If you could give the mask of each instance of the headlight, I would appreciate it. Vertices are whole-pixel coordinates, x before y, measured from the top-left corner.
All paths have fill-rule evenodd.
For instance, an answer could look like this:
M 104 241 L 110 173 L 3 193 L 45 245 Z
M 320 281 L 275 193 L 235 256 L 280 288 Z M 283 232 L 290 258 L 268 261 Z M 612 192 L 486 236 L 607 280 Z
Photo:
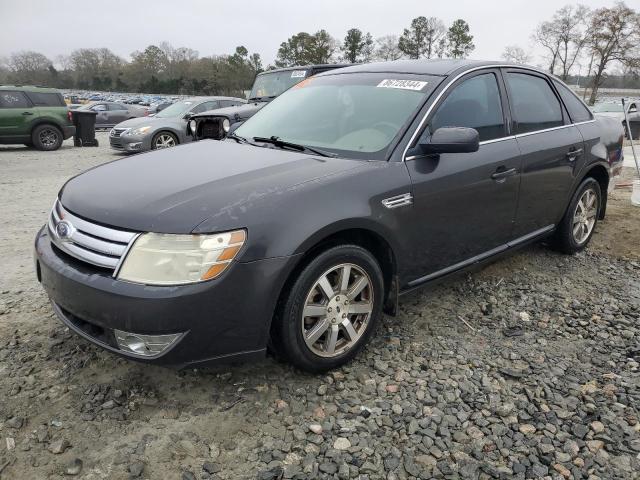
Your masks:
M 189 127 L 192 134 L 195 134 L 196 132 L 196 121 L 194 120 L 190 120 L 189 123 Z
M 230 129 L 230 121 L 226 118 L 225 118 L 222 123 L 223 129 L 225 133 L 228 133 Z
M 185 235 L 150 233 L 140 235 L 126 256 L 118 274 L 118 279 L 151 285 L 172 285 L 194 283 L 215 278 L 222 274 L 237 255 L 246 240 L 245 230 L 238 230 L 230 232 L 207 235 Z
M 142 126 L 144 127 L 139 127 L 134 129 L 130 129 L 127 133 L 133 135 L 140 135 L 144 134 L 153 128 L 150 126 Z

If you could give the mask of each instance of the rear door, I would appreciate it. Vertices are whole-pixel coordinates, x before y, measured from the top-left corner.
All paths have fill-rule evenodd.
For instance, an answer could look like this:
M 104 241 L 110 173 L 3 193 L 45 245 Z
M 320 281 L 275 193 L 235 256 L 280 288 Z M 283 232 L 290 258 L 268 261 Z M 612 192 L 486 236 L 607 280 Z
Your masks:
M 5 136 L 23 136 L 28 137 L 30 124 L 36 113 L 31 102 L 24 93 L 20 91 L 2 90 L 0 93 L 0 135 Z
M 127 108 L 123 105 L 115 103 L 109 103 L 108 106 L 109 118 L 109 122 L 114 125 L 116 125 L 128 119 L 129 114 Z
M 96 112 L 96 123 L 95 121 L 96 126 L 109 126 L 114 125 L 110 121 L 109 116 L 109 112 L 106 103 L 98 103 L 91 107 L 92 111 Z
M 499 69 L 489 69 L 472 73 L 463 77 L 452 86 L 444 99 L 434 108 L 434 112 L 421 136 L 424 143 L 440 127 L 468 127 L 478 130 L 481 143 L 478 151 L 470 153 L 431 155 L 405 159 L 412 182 L 413 192 L 412 227 L 408 234 L 413 236 L 410 243 L 415 246 L 409 262 L 414 284 L 458 268 L 478 256 L 487 256 L 505 247 L 512 235 L 519 190 L 520 154 L 515 138 L 508 134 L 508 111 L 504 100 L 504 90 Z
M 560 221 L 566 209 L 568 196 L 576 175 L 584 160 L 584 150 L 583 139 L 579 130 L 571 121 L 548 77 L 533 71 L 517 69 L 504 69 L 504 77 L 508 95 L 512 121 L 512 128 L 522 155 L 522 168 L 520 194 L 514 236 L 518 237 L 550 229 Z

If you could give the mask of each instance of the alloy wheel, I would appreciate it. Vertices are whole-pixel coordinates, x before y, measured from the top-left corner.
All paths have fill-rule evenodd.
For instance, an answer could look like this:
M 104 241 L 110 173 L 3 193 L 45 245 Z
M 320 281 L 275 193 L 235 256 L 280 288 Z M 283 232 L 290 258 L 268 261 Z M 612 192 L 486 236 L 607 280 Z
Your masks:
M 345 353 L 356 344 L 367 328 L 373 311 L 374 301 L 373 286 L 368 274 L 360 267 L 354 264 L 345 263 L 333 267 L 322 274 L 313 285 L 307 296 L 302 315 L 302 334 L 307 347 L 315 354 L 322 357 L 335 357 Z
M 155 148 L 167 148 L 175 146 L 176 144 L 174 137 L 169 134 L 160 134 L 156 139 L 154 144 Z
M 58 135 L 56 131 L 50 128 L 46 128 L 41 130 L 39 134 L 39 140 L 42 146 L 46 148 L 50 148 L 56 145 L 58 141 Z
M 591 187 L 583 192 L 576 206 L 574 213 L 572 225 L 572 231 L 575 242 L 579 245 L 585 242 L 589 237 L 593 229 L 596 222 L 597 210 L 597 194 Z

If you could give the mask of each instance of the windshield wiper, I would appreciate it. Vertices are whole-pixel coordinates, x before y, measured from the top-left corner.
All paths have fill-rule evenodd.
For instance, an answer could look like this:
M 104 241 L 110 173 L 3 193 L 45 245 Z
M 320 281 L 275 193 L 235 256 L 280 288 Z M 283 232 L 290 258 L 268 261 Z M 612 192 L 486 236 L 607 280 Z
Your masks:
M 262 143 L 269 143 L 279 148 L 288 148 L 300 151 L 302 152 L 307 151 L 323 157 L 330 157 L 334 158 L 338 156 L 333 153 L 310 147 L 300 144 L 285 141 L 276 136 L 272 136 L 268 138 L 264 137 L 253 137 L 254 141 Z
M 248 102 L 261 102 L 267 100 L 271 100 L 277 97 L 275 96 L 277 95 L 273 95 L 269 96 L 264 96 L 256 97 L 252 97 L 248 99 Z
M 227 138 L 231 138 L 235 140 L 236 142 L 241 143 L 252 143 L 247 140 L 247 139 L 236 134 L 232 132 L 232 133 L 227 134 Z

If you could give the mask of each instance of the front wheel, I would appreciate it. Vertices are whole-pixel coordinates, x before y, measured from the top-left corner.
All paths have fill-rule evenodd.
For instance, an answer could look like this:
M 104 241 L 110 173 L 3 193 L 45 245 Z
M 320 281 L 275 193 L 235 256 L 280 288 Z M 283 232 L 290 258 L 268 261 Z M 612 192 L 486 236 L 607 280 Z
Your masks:
M 275 317 L 272 332 L 272 342 L 276 352 L 299 368 L 312 372 L 321 372 L 338 367 L 348 362 L 360 351 L 370 338 L 381 315 L 384 298 L 384 286 L 383 275 L 378 263 L 371 253 L 361 247 L 353 245 L 341 245 L 324 251 L 314 258 L 295 278 Z
M 154 136 L 152 140 L 151 148 L 154 149 L 168 148 L 176 146 L 178 143 L 177 137 L 173 134 L 169 132 L 160 132 Z
M 601 205 L 601 191 L 599 183 L 594 178 L 587 178 L 581 184 L 574 195 L 564 216 L 556 231 L 554 241 L 555 246 L 561 251 L 568 254 L 572 254 L 580 251 L 586 247 L 592 236 L 599 217 Z

